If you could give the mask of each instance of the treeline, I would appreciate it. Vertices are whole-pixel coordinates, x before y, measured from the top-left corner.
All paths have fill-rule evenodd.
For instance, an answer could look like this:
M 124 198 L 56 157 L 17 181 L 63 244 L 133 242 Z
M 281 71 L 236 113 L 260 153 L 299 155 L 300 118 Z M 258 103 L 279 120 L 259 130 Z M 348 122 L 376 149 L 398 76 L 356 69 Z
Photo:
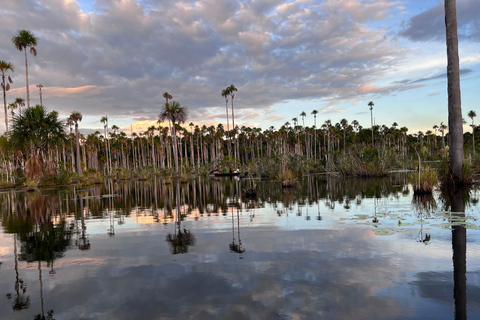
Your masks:
M 380 149 L 401 158 L 417 157 L 417 153 L 421 151 L 423 159 L 440 159 L 448 146 L 448 135 L 443 130 L 420 132 L 409 135 L 407 127 L 400 127 L 395 123 L 390 127 L 377 125 L 372 128 L 363 128 L 355 120 L 349 123 L 344 119 L 335 125 L 328 120 L 318 128 L 299 125 L 296 120 L 277 129 L 271 127 L 265 130 L 242 126 L 229 131 L 220 124 L 216 126 L 181 125 L 187 118 L 187 109 L 173 101 L 165 104 L 160 118 L 167 121 L 168 125 L 153 126 L 144 131 L 129 136 L 115 125 L 109 127 L 107 116 L 98 120 L 105 124 L 103 134 L 97 131 L 88 135 L 80 134 L 78 128 L 82 115 L 76 111 L 65 121 L 60 120 L 57 113 L 39 105 L 32 108 L 26 108 L 12 118 L 10 134 L 0 137 L 0 153 L 2 180 L 15 183 L 18 178 L 37 179 L 49 174 L 95 172 L 127 178 L 134 176 L 148 177 L 152 174 L 193 172 L 200 173 L 210 170 L 219 165 L 241 166 L 275 155 L 294 154 L 324 165 L 338 155 L 354 152 L 368 154 Z M 473 155 L 472 133 L 465 133 L 465 149 L 467 154 Z M 479 128 L 475 126 L 477 135 Z

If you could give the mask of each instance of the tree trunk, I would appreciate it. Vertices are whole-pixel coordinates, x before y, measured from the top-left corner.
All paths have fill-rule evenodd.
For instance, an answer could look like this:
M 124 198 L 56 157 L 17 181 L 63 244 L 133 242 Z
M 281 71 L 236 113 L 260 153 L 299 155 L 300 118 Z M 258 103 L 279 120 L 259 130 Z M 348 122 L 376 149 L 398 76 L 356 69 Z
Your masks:
M 29 84 L 28 71 L 28 67 L 27 56 L 26 47 L 24 47 L 25 60 L 26 74 L 26 84 L 27 102 L 27 107 L 30 108 L 29 91 Z
M 7 135 L 9 131 L 8 126 L 8 118 L 7 107 L 6 96 L 6 92 L 7 88 L 5 82 L 5 75 L 2 76 L 3 92 L 4 105 L 5 119 L 5 123 Z
M 81 175 L 81 168 L 80 157 L 80 153 L 79 136 L 78 123 L 75 124 L 76 142 L 76 154 L 77 170 L 77 174 L 79 178 Z
M 463 125 L 461 107 L 460 74 L 459 69 L 458 42 L 456 11 L 456 0 L 444 0 L 445 10 L 446 41 L 447 51 L 447 56 L 448 102 L 448 113 L 449 143 L 450 169 L 454 176 L 455 180 L 462 179 L 463 150 Z

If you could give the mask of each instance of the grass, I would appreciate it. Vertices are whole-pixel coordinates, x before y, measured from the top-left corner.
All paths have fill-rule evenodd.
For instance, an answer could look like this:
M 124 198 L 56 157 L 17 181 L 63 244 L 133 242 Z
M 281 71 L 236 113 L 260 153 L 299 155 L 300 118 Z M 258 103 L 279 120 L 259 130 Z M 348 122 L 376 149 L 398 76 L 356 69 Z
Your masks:
M 437 173 L 428 167 L 424 168 L 426 169 L 413 172 L 409 176 L 409 180 L 411 184 L 412 182 L 414 194 L 431 194 L 437 182 Z

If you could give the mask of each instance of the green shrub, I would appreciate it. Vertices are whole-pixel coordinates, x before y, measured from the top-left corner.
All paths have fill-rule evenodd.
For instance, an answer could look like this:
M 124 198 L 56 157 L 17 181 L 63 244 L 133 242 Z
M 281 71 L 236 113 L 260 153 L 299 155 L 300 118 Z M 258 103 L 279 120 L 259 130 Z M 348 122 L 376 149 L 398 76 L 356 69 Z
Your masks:
M 428 167 L 427 166 L 424 170 L 412 172 L 409 176 L 409 181 L 413 186 L 414 194 L 431 194 L 437 182 L 437 173 Z
M 459 178 L 455 178 L 453 174 L 450 169 L 450 159 L 447 153 L 443 160 L 441 165 L 438 171 L 439 181 L 440 181 L 440 185 L 442 189 L 451 188 L 457 185 L 470 185 L 473 181 L 473 176 L 472 167 L 469 160 L 464 160 L 462 166 L 462 176 Z

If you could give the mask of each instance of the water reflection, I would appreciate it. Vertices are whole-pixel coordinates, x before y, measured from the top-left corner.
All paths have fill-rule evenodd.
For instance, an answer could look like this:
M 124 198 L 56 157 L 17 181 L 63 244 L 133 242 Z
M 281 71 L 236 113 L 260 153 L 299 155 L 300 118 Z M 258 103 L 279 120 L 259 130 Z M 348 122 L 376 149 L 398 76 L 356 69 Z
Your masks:
M 80 214 L 81 228 L 81 232 L 77 232 L 77 238 L 75 242 L 77 247 L 82 251 L 91 249 L 91 245 L 87 235 L 86 232 L 87 229 L 85 221 L 85 215 L 83 203 L 83 199 L 81 197 L 79 193 L 78 195 L 78 202 L 80 205 Z M 77 198 L 75 195 L 74 197 L 75 201 L 75 206 L 77 203 Z M 87 201 L 87 208 L 88 206 L 88 198 L 84 201 Z M 74 211 L 77 212 L 77 210 Z
M 420 222 L 420 228 L 419 232 L 417 236 L 417 241 L 423 243 L 427 246 L 431 240 L 431 234 L 427 233 L 424 234 L 424 227 L 425 219 L 430 218 L 432 213 L 436 211 L 437 207 L 436 201 L 432 194 L 414 194 L 412 199 L 412 203 L 415 211 Z
M 480 316 L 480 305 L 472 298 L 480 289 L 477 282 L 467 282 L 466 267 L 467 228 L 472 228 L 473 204 L 466 195 L 449 197 L 436 194 L 432 197 L 413 197 L 403 175 L 396 175 L 380 180 L 328 179 L 322 176 L 308 176 L 293 189 L 282 189 L 280 183 L 245 180 L 196 178 L 187 184 L 165 184 L 162 180 L 113 182 L 109 181 L 86 190 L 54 190 L 32 193 L 13 192 L 0 194 L 2 238 L 8 240 L 7 250 L 0 251 L 2 262 L 0 291 L 9 295 L 8 310 L 0 304 L 0 319 L 53 318 L 68 319 L 101 317 L 115 319 L 144 318 L 295 318 L 349 318 L 352 314 L 361 319 L 441 317 L 454 311 L 458 319 Z M 480 278 L 480 258 L 473 255 L 469 257 L 471 279 Z M 478 230 L 469 231 L 469 250 L 480 251 Z M 243 197 L 244 190 L 256 184 L 257 197 Z M 380 229 L 393 231 L 382 237 Z M 45 276 L 47 267 L 51 276 Z
M 182 232 L 181 222 L 183 218 L 181 213 L 181 209 L 182 203 L 180 199 L 184 199 L 184 194 L 181 195 L 180 190 L 180 181 L 175 181 L 176 188 L 176 192 L 175 196 L 176 204 L 176 216 L 174 226 L 174 234 L 169 233 L 166 237 L 166 241 L 170 244 L 170 250 L 172 254 L 183 254 L 188 252 L 190 246 L 195 245 L 195 235 L 191 231 L 184 228 Z
M 467 270 L 466 265 L 466 256 L 467 242 L 466 229 L 464 224 L 461 223 L 457 225 L 452 225 L 452 239 L 453 259 L 454 281 L 455 319 L 459 320 L 463 319 L 467 319 L 467 304 L 466 281 L 466 274 Z M 451 205 L 451 209 L 453 216 L 462 220 L 465 218 L 465 200 L 468 196 L 469 192 L 468 190 L 456 189 L 454 193 L 447 196 Z
M 43 292 L 42 262 L 46 262 L 51 269 L 50 274 L 54 274 L 54 264 L 55 260 L 62 258 L 70 245 L 72 234 L 72 226 L 68 224 L 63 215 L 58 215 L 58 210 L 57 199 L 54 197 L 46 197 L 40 191 L 26 193 L 20 197 L 18 194 L 12 193 L 6 201 L 15 203 L 4 213 L 2 219 L 2 223 L 7 233 L 13 233 L 14 246 L 15 284 L 15 296 L 12 308 L 17 311 L 29 308 L 30 304 L 30 298 L 27 294 L 27 283 L 20 277 L 18 264 L 20 260 L 29 263 L 37 262 L 41 313 L 35 316 L 35 319 L 48 319 L 53 317 L 53 310 L 49 310 L 45 316 Z M 17 238 L 20 243 L 20 254 L 18 254 L 17 247 Z M 12 295 L 8 293 L 7 298 L 11 299 Z

